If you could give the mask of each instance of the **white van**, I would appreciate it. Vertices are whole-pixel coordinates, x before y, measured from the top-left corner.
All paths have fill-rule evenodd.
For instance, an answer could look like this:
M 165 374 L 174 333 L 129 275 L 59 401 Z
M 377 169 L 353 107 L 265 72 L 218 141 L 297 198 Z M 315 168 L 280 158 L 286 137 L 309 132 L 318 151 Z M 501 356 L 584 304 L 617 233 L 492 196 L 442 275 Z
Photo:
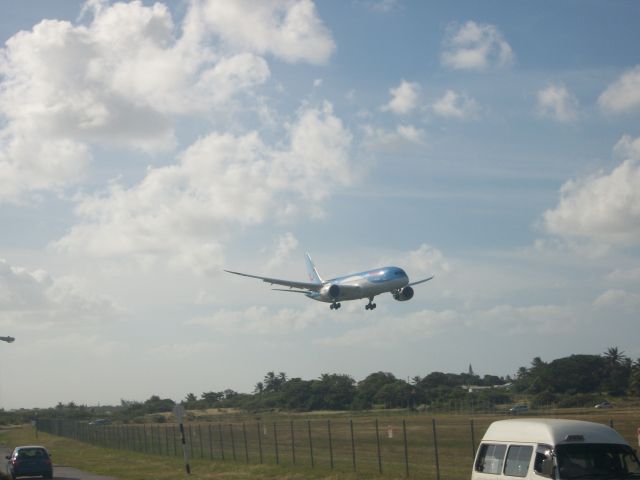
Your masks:
M 575 420 L 549 419 L 536 419 L 529 418 L 497 421 L 491 424 L 483 437 L 477 452 L 472 473 L 471 480 L 507 480 L 515 477 L 541 480 L 545 478 L 560 480 L 593 479 L 597 480 L 640 479 L 640 464 L 636 455 L 627 442 L 614 429 L 601 424 Z

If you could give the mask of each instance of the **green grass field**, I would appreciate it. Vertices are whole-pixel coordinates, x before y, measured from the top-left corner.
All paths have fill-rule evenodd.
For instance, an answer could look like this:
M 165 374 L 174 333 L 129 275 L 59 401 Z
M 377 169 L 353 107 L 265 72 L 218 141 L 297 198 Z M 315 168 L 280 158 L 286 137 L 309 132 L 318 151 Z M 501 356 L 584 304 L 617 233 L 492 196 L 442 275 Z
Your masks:
M 471 417 L 464 415 L 407 414 L 388 415 L 320 416 L 299 417 L 277 416 L 261 419 L 259 427 L 255 418 L 228 418 L 212 423 L 190 423 L 186 438 L 190 442 L 192 474 L 189 478 L 284 479 L 322 478 L 327 479 L 406 478 L 407 472 L 410 478 L 436 479 L 436 460 L 432 420 L 436 419 L 437 431 L 438 460 L 441 480 L 460 480 L 469 478 L 473 459 L 471 432 Z M 92 446 L 63 437 L 40 433 L 37 441 L 47 446 L 53 452 L 55 462 L 122 479 L 157 479 L 185 477 L 177 430 L 173 425 L 148 425 L 99 427 L 91 433 L 93 440 L 102 444 L 140 450 L 132 453 L 121 449 Z M 637 449 L 636 429 L 640 426 L 640 409 L 613 409 L 608 411 L 572 410 L 545 412 L 545 416 L 583 419 L 612 425 Z M 8 446 L 36 442 L 34 429 L 30 426 L 1 432 L 0 442 Z M 473 422 L 476 446 L 490 422 L 506 417 L 493 415 L 474 415 Z M 375 423 L 377 417 L 381 451 L 379 457 Z M 406 426 L 407 448 L 405 452 L 403 420 Z M 329 419 L 331 426 L 331 443 L 329 443 Z M 393 432 L 393 438 L 388 437 L 390 428 Z M 354 472 L 354 451 L 357 472 Z M 352 444 L 351 425 L 354 431 Z

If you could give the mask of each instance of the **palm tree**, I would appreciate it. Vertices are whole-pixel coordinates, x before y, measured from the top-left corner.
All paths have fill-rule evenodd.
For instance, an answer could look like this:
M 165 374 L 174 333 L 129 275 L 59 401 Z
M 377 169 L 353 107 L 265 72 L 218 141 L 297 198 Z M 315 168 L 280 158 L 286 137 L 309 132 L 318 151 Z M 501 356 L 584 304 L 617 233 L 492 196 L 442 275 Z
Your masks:
M 604 357 L 610 365 L 615 366 L 620 366 L 627 357 L 624 355 L 624 351 L 619 351 L 618 347 L 610 347 L 603 354 Z

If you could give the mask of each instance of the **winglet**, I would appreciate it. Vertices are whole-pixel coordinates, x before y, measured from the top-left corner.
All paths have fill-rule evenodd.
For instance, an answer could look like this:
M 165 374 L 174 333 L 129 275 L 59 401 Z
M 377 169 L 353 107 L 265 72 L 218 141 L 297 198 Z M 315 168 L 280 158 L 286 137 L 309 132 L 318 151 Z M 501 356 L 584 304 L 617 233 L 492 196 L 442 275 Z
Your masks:
M 310 282 L 322 285 L 323 281 L 311 259 L 309 253 L 306 253 L 305 256 L 307 271 Z

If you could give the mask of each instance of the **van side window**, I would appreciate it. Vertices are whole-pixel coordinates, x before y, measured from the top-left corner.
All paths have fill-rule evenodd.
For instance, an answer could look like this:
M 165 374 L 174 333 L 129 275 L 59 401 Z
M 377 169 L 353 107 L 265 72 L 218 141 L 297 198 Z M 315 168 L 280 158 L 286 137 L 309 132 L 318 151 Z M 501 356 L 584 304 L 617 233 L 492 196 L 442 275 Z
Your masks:
M 536 455 L 534 463 L 534 470 L 536 474 L 550 478 L 553 478 L 553 451 L 551 445 L 542 444 L 538 444 L 536 451 Z
M 506 449 L 506 445 L 494 444 L 482 444 L 476 463 L 475 468 L 476 471 L 489 474 L 495 474 L 497 475 L 501 473 Z
M 526 477 L 533 451 L 533 446 L 517 445 L 513 445 L 509 447 L 506 459 L 504 471 L 505 475 L 519 477 Z

